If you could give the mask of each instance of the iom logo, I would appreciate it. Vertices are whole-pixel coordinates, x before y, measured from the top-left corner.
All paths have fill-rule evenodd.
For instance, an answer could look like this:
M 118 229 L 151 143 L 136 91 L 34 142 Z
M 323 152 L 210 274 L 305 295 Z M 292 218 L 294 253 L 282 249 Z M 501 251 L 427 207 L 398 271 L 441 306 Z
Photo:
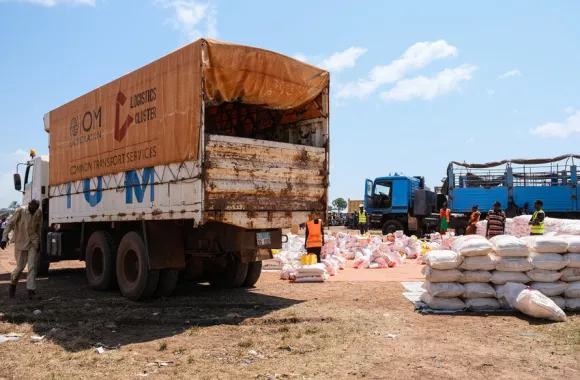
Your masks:
M 153 167 L 142 169 L 142 176 L 135 170 L 125 172 L 125 204 L 133 204 L 135 199 L 137 203 L 142 203 L 145 199 L 145 192 L 149 186 L 149 202 L 154 202 L 155 197 L 154 184 L 155 173 Z M 83 193 L 84 199 L 92 209 L 103 201 L 103 176 L 96 177 L 97 183 L 96 189 L 91 189 L 91 179 L 87 179 L 83 180 Z M 67 183 L 67 209 L 72 208 L 72 183 Z

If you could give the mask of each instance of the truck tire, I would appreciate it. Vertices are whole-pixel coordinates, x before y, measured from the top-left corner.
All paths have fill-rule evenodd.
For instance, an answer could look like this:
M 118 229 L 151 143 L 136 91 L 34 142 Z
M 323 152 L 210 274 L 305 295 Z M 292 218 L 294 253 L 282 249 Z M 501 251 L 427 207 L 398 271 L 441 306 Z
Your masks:
M 156 298 L 163 297 L 167 297 L 171 295 L 174 291 L 176 287 L 179 277 L 179 271 L 176 269 L 163 269 L 160 273 L 157 288 L 152 296 Z
M 243 263 L 240 258 L 230 258 L 226 266 L 224 267 L 216 266 L 213 271 L 210 281 L 209 281 L 212 286 L 223 288 L 237 288 L 241 287 L 245 280 L 248 272 L 249 263 Z
M 129 232 L 122 239 L 117 253 L 116 270 L 118 282 L 121 291 L 124 296 L 129 299 L 135 301 L 151 296 L 157 288 L 159 280 L 159 271 L 149 269 L 148 257 L 143 240 L 139 234 L 135 232 Z
M 117 281 L 115 268 L 116 262 L 117 248 L 114 239 L 109 233 L 102 231 L 97 231 L 92 233 L 87 244 L 85 255 L 86 276 L 90 286 L 94 289 L 99 290 L 107 290 L 117 286 Z
M 382 230 L 384 236 L 390 233 L 393 233 L 398 230 L 404 230 L 404 227 L 402 223 L 398 221 L 394 220 L 391 220 L 384 223 Z
M 256 261 L 248 263 L 248 268 L 246 277 L 242 285 L 244 287 L 251 287 L 255 285 L 259 279 L 261 274 L 262 268 L 262 261 Z

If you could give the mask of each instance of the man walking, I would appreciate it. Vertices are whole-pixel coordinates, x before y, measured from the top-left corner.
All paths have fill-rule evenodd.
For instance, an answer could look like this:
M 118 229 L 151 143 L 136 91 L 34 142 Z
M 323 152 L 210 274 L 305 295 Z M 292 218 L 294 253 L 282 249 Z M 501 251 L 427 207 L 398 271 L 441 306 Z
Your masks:
M 27 287 L 29 300 L 38 299 L 35 292 L 36 286 L 36 265 L 37 255 L 40 248 L 40 242 L 42 226 L 42 212 L 39 208 L 40 205 L 38 200 L 33 200 L 26 206 L 22 207 L 15 212 L 8 222 L 4 230 L 0 244 L 0 248 L 5 249 L 9 233 L 14 230 L 14 235 L 16 267 L 11 274 L 11 282 L 9 290 L 9 298 L 15 297 L 16 286 L 25 267 L 28 265 Z
M 360 203 L 359 207 L 358 218 L 358 222 L 361 236 L 362 235 L 364 235 L 367 231 L 368 233 L 367 213 L 364 209 L 364 205 Z
M 531 226 L 530 231 L 530 235 L 544 235 L 544 231 L 545 213 L 542 208 L 543 208 L 543 201 L 537 199 L 534 203 L 534 209 L 536 210 L 531 219 L 529 225 Z

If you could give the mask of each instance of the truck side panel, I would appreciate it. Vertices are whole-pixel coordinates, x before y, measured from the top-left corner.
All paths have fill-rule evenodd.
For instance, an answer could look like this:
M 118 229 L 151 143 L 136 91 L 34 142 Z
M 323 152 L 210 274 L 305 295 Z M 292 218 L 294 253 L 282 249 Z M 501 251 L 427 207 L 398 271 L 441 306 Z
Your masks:
M 456 188 L 450 191 L 449 198 L 450 209 L 454 212 L 459 213 L 466 213 L 471 211 L 473 205 L 478 205 L 481 211 L 486 211 L 492 209 L 495 202 L 498 201 L 503 205 L 507 206 L 508 198 L 508 191 L 507 187 L 497 187 L 488 189 L 482 188 Z
M 515 204 L 522 206 L 527 202 L 531 207 L 537 199 L 544 200 L 544 210 L 547 212 L 567 212 L 576 211 L 575 207 L 576 199 L 577 189 L 570 186 L 528 186 L 524 187 L 514 187 L 512 191 Z
M 190 161 L 183 163 L 158 166 L 91 178 L 50 187 L 49 193 L 50 223 L 71 223 L 82 222 L 152 220 L 193 219 L 198 223 L 201 218 L 201 168 L 199 162 Z

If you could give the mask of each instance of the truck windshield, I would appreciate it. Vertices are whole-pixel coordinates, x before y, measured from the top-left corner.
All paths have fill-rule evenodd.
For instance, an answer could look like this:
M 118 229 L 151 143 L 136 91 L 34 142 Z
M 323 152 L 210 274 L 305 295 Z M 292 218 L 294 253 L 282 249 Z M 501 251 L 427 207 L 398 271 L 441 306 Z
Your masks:
M 34 167 L 32 165 L 28 165 L 25 172 L 25 176 L 24 180 L 25 180 L 24 188 L 25 192 L 31 185 L 32 184 Z
M 390 208 L 392 201 L 391 192 L 392 186 L 392 182 L 377 182 L 375 184 L 373 200 L 373 208 Z

